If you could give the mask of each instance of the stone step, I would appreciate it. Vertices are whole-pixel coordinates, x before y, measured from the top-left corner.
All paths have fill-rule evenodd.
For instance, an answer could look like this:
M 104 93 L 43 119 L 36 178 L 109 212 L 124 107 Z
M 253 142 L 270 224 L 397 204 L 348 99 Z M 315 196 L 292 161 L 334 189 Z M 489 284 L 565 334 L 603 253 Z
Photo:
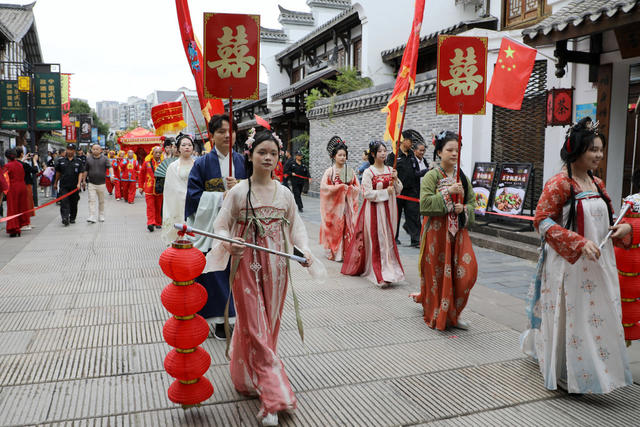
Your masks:
M 538 250 L 539 246 L 538 244 L 527 243 L 498 236 L 494 236 L 476 231 L 470 231 L 470 235 L 472 242 L 476 246 L 494 250 L 503 253 L 536 262 L 539 256 Z

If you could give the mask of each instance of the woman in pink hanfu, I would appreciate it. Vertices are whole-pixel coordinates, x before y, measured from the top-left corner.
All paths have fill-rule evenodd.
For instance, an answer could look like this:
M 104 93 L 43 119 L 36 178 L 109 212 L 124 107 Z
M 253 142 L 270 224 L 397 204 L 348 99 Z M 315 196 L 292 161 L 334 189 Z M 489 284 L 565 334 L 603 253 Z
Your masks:
M 257 395 L 261 403 L 258 415 L 264 425 L 278 425 L 278 411 L 296 409 L 296 400 L 282 362 L 276 353 L 282 313 L 288 285 L 289 273 L 289 264 L 286 258 L 247 248 L 242 245 L 216 241 L 208 257 L 207 270 L 223 270 L 232 255 L 232 288 L 236 311 L 236 323 L 230 350 L 230 368 L 232 381 L 237 391 L 246 395 Z M 232 187 L 226 195 L 219 213 L 214 223 L 214 229 L 217 234 L 284 252 L 292 253 L 294 245 L 302 251 L 309 262 L 303 266 L 310 267 L 312 258 L 309 250 L 307 232 L 299 215 L 292 193 L 277 181 L 272 179 L 272 172 L 278 161 L 281 143 L 277 135 L 264 131 L 247 140 L 248 156 L 246 170 L 249 177 Z
M 325 171 L 320 184 L 320 203 L 322 222 L 319 237 L 319 243 L 325 248 L 328 259 L 339 262 L 343 260 L 345 247 L 344 242 L 349 242 L 353 239 L 355 221 L 359 205 L 358 196 L 360 188 L 356 175 L 352 169 L 346 166 L 348 155 L 347 145 L 337 137 L 333 137 L 334 143 L 329 147 L 333 165 Z
M 404 280 L 404 273 L 395 241 L 395 235 L 397 224 L 397 214 L 396 195 L 402 191 L 402 184 L 397 177 L 397 171 L 390 167 L 384 165 L 387 152 L 384 142 L 374 141 L 369 144 L 369 161 L 371 165 L 363 174 L 362 187 L 365 200 L 359 213 L 355 229 L 355 235 L 347 249 L 341 273 L 350 276 L 360 275 L 382 287 Z

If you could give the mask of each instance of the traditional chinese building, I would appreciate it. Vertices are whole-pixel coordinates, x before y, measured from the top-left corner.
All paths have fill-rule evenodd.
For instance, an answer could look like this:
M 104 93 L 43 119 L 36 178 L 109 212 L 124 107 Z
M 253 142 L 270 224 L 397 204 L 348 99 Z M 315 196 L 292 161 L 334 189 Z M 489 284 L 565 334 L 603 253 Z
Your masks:
M 42 54 L 33 11 L 36 2 L 26 5 L 18 5 L 4 4 L 0 5 L 0 59 L 2 63 L 0 67 L 0 80 L 16 80 L 19 75 L 24 75 L 31 71 L 34 64 L 43 63 Z M 0 156 L 4 156 L 4 151 L 10 147 L 11 142 L 21 144 L 25 143 L 25 131 L 0 130 Z
M 572 120 L 588 115 L 600 122 L 599 130 L 607 139 L 605 150 L 606 157 L 597 173 L 604 179 L 616 210 L 621 204 L 621 199 L 629 194 L 632 164 L 637 170 L 640 166 L 640 147 L 636 147 L 635 160 L 633 159 L 634 143 L 637 139 L 635 107 L 640 96 L 640 33 L 637 28 L 640 21 L 640 2 L 636 0 L 609 1 L 605 0 L 585 0 L 581 1 L 555 1 L 552 5 L 552 14 L 542 21 L 522 31 L 524 42 L 536 48 L 553 51 L 556 62 L 549 61 L 548 73 L 559 79 L 558 84 L 548 84 L 547 87 L 573 88 Z M 558 171 L 560 167 L 558 154 L 566 128 L 547 128 L 545 154 L 545 178 Z

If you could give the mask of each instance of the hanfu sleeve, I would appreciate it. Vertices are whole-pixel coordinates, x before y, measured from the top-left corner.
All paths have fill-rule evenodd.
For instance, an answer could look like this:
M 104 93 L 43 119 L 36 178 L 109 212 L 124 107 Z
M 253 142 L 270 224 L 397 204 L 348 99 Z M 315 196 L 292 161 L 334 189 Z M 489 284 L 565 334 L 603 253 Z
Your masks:
M 445 202 L 445 196 L 437 190 L 437 183 L 439 178 L 439 174 L 437 170 L 433 169 L 426 174 L 421 181 L 420 190 L 420 213 L 424 216 L 440 216 L 445 215 L 450 211 Z
M 286 207 L 286 217 L 290 225 L 289 228 L 289 241 L 305 253 L 310 252 L 308 235 L 304 224 L 300 216 L 299 216 L 296 204 L 292 194 L 290 191 L 283 190 L 282 192 L 284 195 Z M 289 247 L 289 252 L 293 253 L 293 248 Z
M 561 256 L 570 263 L 573 264 L 580 258 L 582 249 L 587 242 L 587 239 L 575 232 L 567 229 L 557 223 L 562 221 L 562 216 L 563 208 L 570 196 L 570 186 L 569 179 L 563 174 L 557 174 L 546 183 L 535 210 L 534 225 L 546 242 Z
M 640 223 L 637 221 L 628 221 L 627 218 L 623 218 L 620 223 L 626 223 L 632 226 L 632 231 L 622 239 L 617 238 L 612 240 L 614 245 L 625 249 L 629 249 L 633 244 L 638 244 L 640 237 Z M 598 177 L 594 177 L 594 180 L 597 186 L 601 189 L 612 212 L 613 212 L 613 207 L 611 202 L 611 198 L 608 193 L 605 186 L 604 182 Z
M 372 181 L 373 177 L 373 173 L 369 167 L 363 174 L 362 181 L 363 194 L 366 199 L 372 202 L 383 202 L 389 200 L 389 193 L 386 189 L 378 190 L 374 189 Z
M 399 195 L 402 191 L 403 189 L 403 185 L 399 177 L 394 181 L 394 188 L 396 192 L 396 195 Z M 393 168 L 389 167 L 389 171 L 387 172 L 391 173 L 393 172 Z
M 320 192 L 321 196 L 325 196 L 330 197 L 336 194 L 336 193 L 340 193 L 344 189 L 343 184 L 337 185 L 332 182 L 332 169 L 330 166 L 324 173 L 320 185 Z
M 475 223 L 475 212 L 476 202 L 475 193 L 471 184 L 468 179 L 466 189 L 467 196 L 465 202 L 465 209 L 464 211 L 466 215 L 466 220 L 465 225 L 467 228 L 471 225 Z
M 223 200 L 222 205 L 214 222 L 213 227 L 215 234 L 225 237 L 233 237 L 234 226 L 236 225 L 236 218 L 238 218 L 240 213 L 240 202 L 242 191 L 242 185 L 238 184 L 231 189 Z M 206 256 L 207 262 L 205 271 L 221 271 L 225 269 L 229 261 L 230 256 L 229 252 L 225 249 L 221 240 L 213 239 L 210 252 Z M 244 190 L 246 195 L 246 187 Z

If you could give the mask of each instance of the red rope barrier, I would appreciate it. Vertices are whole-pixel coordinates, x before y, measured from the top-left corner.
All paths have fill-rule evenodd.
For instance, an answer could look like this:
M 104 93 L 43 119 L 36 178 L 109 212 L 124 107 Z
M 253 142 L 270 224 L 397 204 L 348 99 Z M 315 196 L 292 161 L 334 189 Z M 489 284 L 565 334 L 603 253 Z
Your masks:
M 302 176 L 295 173 L 292 173 L 291 175 L 299 178 L 306 179 L 310 181 L 311 181 L 311 178 L 309 177 Z
M 72 191 L 56 199 L 50 201 L 43 205 L 34 208 L 15 215 L 9 216 L 2 218 L 0 218 L 0 223 L 2 223 L 18 217 L 22 215 L 30 213 L 30 212 L 38 210 L 52 204 L 57 202 L 65 198 L 78 191 L 78 187 Z

